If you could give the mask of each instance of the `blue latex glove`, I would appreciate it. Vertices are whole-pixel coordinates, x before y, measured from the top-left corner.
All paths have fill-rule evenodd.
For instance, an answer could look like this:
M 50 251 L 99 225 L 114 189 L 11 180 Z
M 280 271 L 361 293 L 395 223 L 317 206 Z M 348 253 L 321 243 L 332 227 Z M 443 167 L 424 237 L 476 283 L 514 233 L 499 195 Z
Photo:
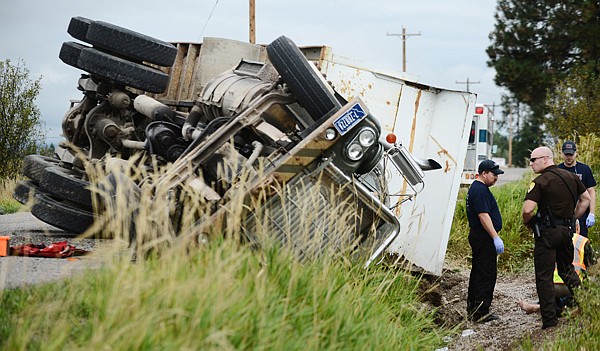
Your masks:
M 498 236 L 493 239 L 494 245 L 496 249 L 497 254 L 502 254 L 504 251 L 504 245 L 502 239 Z
M 595 215 L 591 213 L 589 214 L 588 215 L 586 221 L 586 225 L 588 228 L 593 226 L 595 223 Z

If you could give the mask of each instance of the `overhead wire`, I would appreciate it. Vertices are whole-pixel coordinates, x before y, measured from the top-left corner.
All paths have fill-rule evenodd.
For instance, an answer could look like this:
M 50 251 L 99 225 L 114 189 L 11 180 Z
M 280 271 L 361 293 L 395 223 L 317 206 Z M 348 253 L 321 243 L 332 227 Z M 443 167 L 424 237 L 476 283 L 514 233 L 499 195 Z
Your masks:
M 203 34 L 214 13 L 215 10 L 219 2 L 219 0 L 216 0 L 214 5 L 204 26 L 197 41 L 201 41 L 203 37 Z

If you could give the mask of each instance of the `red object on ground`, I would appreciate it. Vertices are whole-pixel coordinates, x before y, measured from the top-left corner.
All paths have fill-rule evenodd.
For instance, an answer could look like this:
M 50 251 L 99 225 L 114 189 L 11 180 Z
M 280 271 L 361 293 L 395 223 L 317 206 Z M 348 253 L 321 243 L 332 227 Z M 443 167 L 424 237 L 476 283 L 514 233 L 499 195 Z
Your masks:
M 79 249 L 72 245 L 69 245 L 66 240 L 61 242 L 56 242 L 47 246 L 43 244 L 29 244 L 11 247 L 10 248 L 10 256 L 17 256 L 42 257 L 51 258 L 64 258 L 74 256 L 79 256 L 84 255 L 90 251 Z
M 9 236 L 0 236 L 0 256 L 7 256 L 9 247 L 8 245 L 10 238 Z

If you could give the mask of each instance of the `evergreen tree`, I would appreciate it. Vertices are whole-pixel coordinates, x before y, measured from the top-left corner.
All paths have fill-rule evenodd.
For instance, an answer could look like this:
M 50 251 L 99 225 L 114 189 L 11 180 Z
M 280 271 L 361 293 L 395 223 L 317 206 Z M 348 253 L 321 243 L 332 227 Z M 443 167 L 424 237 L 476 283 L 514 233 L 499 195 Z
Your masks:
M 495 84 L 508 88 L 512 100 L 527 106 L 527 111 L 519 112 L 524 115 L 523 126 L 516 137 L 514 162 L 521 165 L 529 150 L 541 144 L 548 137 L 544 128 L 547 112 L 546 103 L 548 91 L 552 91 L 555 85 L 577 70 L 594 77 L 599 73 L 598 61 L 600 57 L 600 1 L 570 0 L 499 0 L 495 16 L 496 22 L 494 30 L 490 35 L 491 43 L 487 50 L 489 58 L 488 64 L 496 69 Z

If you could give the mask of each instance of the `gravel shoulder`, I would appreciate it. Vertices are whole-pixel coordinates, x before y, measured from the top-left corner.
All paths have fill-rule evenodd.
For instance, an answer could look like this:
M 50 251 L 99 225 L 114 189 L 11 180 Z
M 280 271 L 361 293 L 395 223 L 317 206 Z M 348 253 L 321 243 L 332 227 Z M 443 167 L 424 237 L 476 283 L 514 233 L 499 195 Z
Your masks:
M 515 274 L 499 274 L 495 288 L 491 311 L 498 316 L 499 320 L 481 324 L 466 320 L 466 301 L 470 268 L 453 266 L 447 264 L 440 278 L 429 280 L 429 292 L 423 295 L 428 299 L 427 304 L 431 304 L 438 309 L 437 323 L 458 327 L 459 333 L 446 339 L 447 344 L 437 351 L 470 350 L 510 350 L 517 349 L 515 344 L 518 340 L 530 338 L 537 345 L 541 340 L 552 338 L 556 329 L 541 330 L 541 318 L 539 314 L 527 314 L 519 308 L 517 304 L 521 299 L 534 304 L 538 300 L 535 285 L 534 271 Z M 428 288 L 426 283 L 423 289 Z

